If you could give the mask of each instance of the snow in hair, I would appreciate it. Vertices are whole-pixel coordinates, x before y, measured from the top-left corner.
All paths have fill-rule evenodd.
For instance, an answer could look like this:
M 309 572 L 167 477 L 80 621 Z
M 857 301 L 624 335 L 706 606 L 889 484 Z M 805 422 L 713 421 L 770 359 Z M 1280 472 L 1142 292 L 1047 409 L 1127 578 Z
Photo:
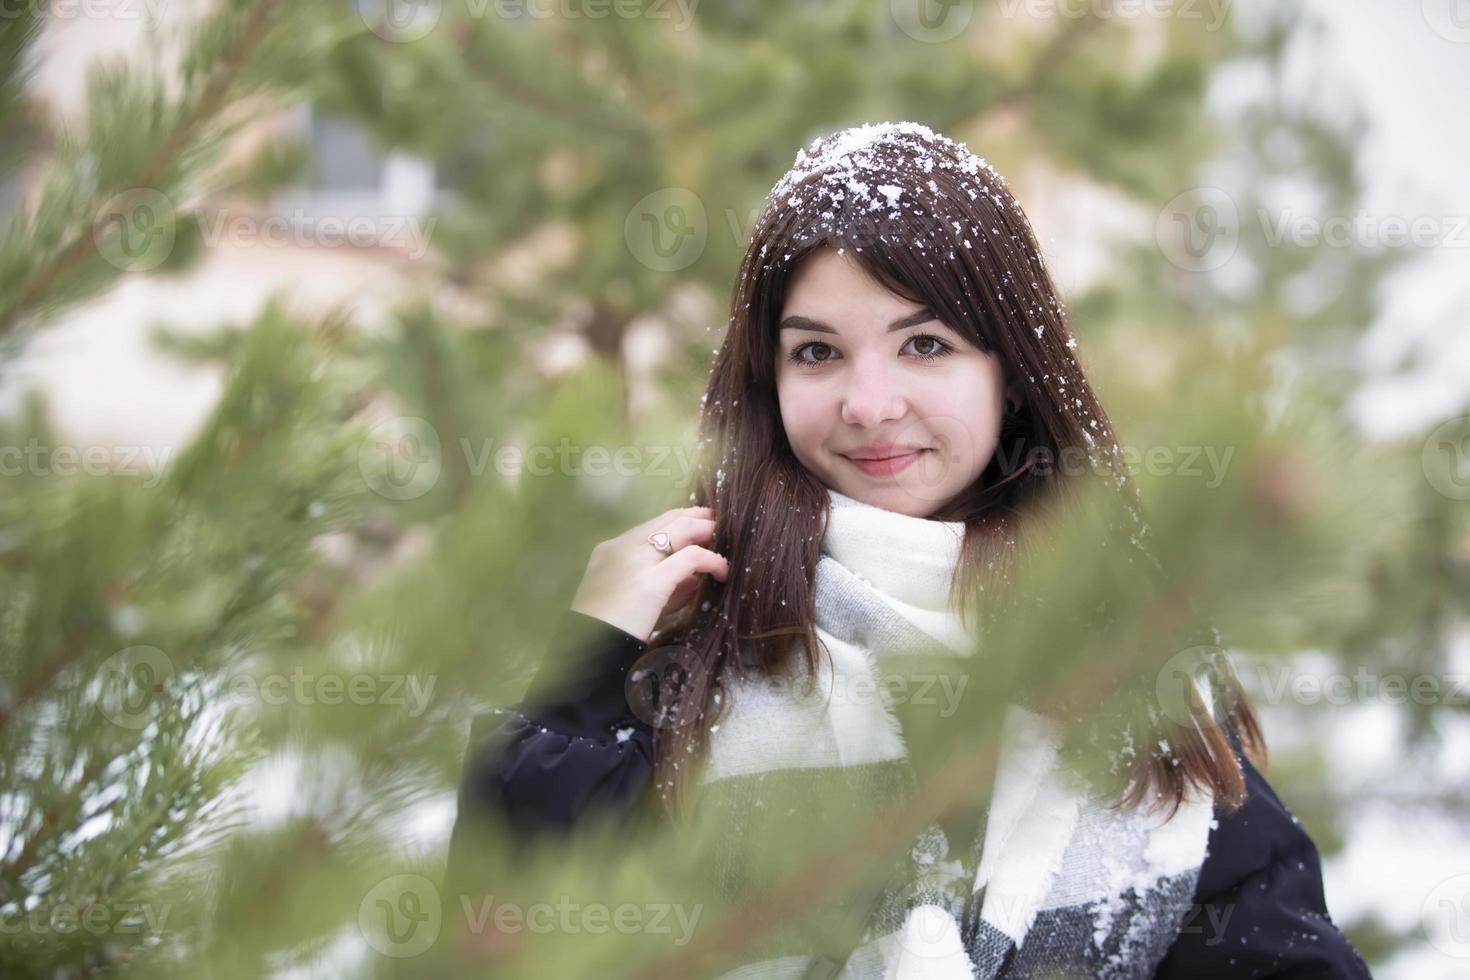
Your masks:
M 778 201 L 817 174 L 827 190 L 845 190 L 857 200 L 867 202 L 870 210 L 897 206 L 901 188 L 890 185 L 870 186 L 874 174 L 893 170 L 896 165 L 911 166 L 926 174 L 938 170 L 951 170 L 977 178 L 982 185 L 990 181 L 1005 186 L 1004 178 L 984 159 L 957 142 L 919 123 L 906 121 L 861 124 L 813 140 L 805 147 L 798 150 L 792 167 L 773 187 L 770 197 Z

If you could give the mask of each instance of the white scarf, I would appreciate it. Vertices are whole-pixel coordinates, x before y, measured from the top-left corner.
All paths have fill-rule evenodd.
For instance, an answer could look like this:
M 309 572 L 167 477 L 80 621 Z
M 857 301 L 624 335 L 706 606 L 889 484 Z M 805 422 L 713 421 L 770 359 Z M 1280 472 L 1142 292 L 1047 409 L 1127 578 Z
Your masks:
M 1213 817 L 1211 800 L 1188 799 L 1171 820 L 1104 809 L 1072 774 L 1057 765 L 1058 729 L 1043 717 L 1013 704 L 1004 716 L 995 782 L 978 854 L 951 854 L 943 832 L 934 824 L 915 841 L 913 871 L 922 885 L 905 890 L 903 908 L 890 908 L 841 967 L 840 980 L 995 977 L 1081 971 L 1091 976 L 1148 977 L 1167 950 L 1190 906 Z M 978 642 L 948 607 L 949 586 L 959 555 L 965 525 L 899 515 L 830 490 L 831 512 L 816 572 L 816 631 L 832 662 L 821 656 L 816 691 L 753 673 L 730 685 L 730 706 L 712 737 L 704 784 L 731 813 L 764 803 L 759 794 L 767 778 L 811 780 L 831 769 L 877 773 L 908 768 L 901 725 L 881 696 L 843 696 L 882 689 L 878 679 L 902 671 L 904 654 L 945 649 L 970 657 Z M 723 975 L 722 980 L 803 977 L 816 958 L 795 953 L 746 965 Z

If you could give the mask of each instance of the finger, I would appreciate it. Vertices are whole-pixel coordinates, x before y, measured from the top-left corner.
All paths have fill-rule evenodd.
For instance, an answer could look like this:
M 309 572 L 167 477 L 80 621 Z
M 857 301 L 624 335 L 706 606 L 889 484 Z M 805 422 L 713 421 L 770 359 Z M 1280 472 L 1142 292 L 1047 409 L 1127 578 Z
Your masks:
M 669 535 L 668 553 L 675 552 L 690 544 L 709 541 L 714 535 L 717 523 L 713 520 L 694 517 L 681 517 L 671 524 L 659 528 L 653 532 L 662 531 Z
M 652 517 L 633 528 L 632 531 L 640 538 L 646 537 L 650 533 L 657 530 L 666 530 L 668 525 L 685 516 L 704 518 L 712 518 L 713 512 L 710 507 L 696 507 L 674 508 Z
M 681 583 L 693 574 L 706 573 L 723 582 L 728 578 L 729 563 L 727 559 L 717 553 L 698 545 L 691 544 L 675 552 L 656 566 L 655 572 L 662 577 L 670 593 Z

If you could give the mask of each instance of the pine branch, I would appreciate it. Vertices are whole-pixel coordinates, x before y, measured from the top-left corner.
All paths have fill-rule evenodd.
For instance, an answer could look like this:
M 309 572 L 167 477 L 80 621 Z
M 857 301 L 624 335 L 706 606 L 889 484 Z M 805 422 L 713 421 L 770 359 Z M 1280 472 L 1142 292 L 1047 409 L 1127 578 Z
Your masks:
M 20 853 L 0 870 L 0 882 L 19 884 L 20 879 L 36 862 L 42 845 L 52 838 L 61 827 L 64 819 L 69 821 L 81 803 L 84 792 L 113 759 L 97 754 L 84 770 L 73 789 L 43 812 L 42 821 L 35 831 L 27 840 Z
M 643 128 L 620 123 L 596 111 L 585 111 L 577 105 L 555 99 L 544 90 L 521 82 L 518 78 L 501 70 L 493 57 L 488 57 L 475 43 L 479 35 L 468 30 L 462 34 L 460 49 L 464 65 L 506 96 L 529 107 L 546 116 L 560 120 L 574 127 L 589 129 L 640 142 L 647 140 L 648 134 Z
M 221 66 L 209 80 L 199 99 L 158 149 L 131 185 L 137 187 L 156 187 L 194 141 L 199 131 L 220 112 L 234 84 L 267 34 L 272 23 L 271 17 L 282 4 L 282 0 L 260 0 L 250 10 L 244 25 Z M 96 253 L 98 245 L 92 229 L 106 200 L 100 190 L 89 202 L 87 210 L 93 214 L 93 220 L 53 257 L 0 314 L 0 335 L 9 334 L 27 310 L 45 298 L 62 278 L 78 269 Z
M 29 678 L 16 694 L 0 707 L 0 731 L 4 730 L 16 715 L 44 692 L 62 671 L 85 656 L 90 641 L 94 635 L 97 619 L 93 617 L 85 621 L 81 627 L 67 634 L 59 648 L 46 662 L 38 673 Z
M 431 421 L 437 431 L 444 433 L 443 457 L 450 481 L 455 504 L 462 502 L 469 493 L 469 477 L 462 452 L 458 452 L 462 439 L 454 404 L 448 395 L 438 324 L 426 310 L 423 315 L 405 320 L 404 327 L 411 344 L 417 353 L 423 376 L 424 394 Z
M 1052 36 L 1032 60 L 1023 78 L 1006 87 L 983 104 L 962 108 L 940 121 L 940 128 L 967 131 L 997 113 L 1008 110 L 1025 112 L 1036 99 L 1048 75 L 1056 70 L 1058 65 L 1068 59 L 1083 40 L 1109 21 L 1107 11 L 1090 10 L 1083 16 L 1065 19 L 1063 26 Z M 1103 0 L 1103 6 L 1110 6 L 1107 0 Z

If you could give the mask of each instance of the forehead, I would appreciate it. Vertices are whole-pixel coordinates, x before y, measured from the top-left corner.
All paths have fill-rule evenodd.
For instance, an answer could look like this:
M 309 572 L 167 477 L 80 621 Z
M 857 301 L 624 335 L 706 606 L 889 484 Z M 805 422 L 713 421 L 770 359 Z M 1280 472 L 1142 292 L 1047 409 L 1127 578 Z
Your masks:
M 883 311 L 917 309 L 922 305 L 894 293 L 869 275 L 850 254 L 839 255 L 836 249 L 825 246 L 803 259 L 794 271 L 788 283 L 782 308 L 782 315 L 793 312 L 805 313 L 815 309 L 842 310 L 880 306 Z

